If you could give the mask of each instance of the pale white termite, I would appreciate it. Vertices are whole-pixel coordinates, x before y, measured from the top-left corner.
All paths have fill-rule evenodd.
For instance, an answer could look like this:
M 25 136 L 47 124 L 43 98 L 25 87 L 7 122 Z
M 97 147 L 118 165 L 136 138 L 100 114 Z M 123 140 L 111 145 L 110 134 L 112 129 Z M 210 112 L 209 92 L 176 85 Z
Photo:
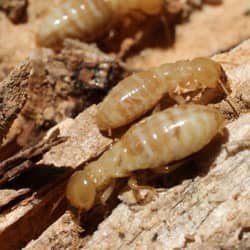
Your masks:
M 124 15 L 133 11 L 140 11 L 146 15 L 160 15 L 164 8 L 164 0 L 146 0 L 142 1 L 138 0 L 125 0 L 127 1 L 119 0 L 70 0 L 66 1 L 57 8 L 53 8 L 42 21 L 39 29 L 36 35 L 36 40 L 39 45 L 47 47 L 58 47 L 64 38 L 78 38 L 84 41 L 93 41 L 108 30 L 116 21 Z
M 77 171 L 72 175 L 67 185 L 66 196 L 72 206 L 84 210 L 88 210 L 92 208 L 99 195 L 109 189 L 113 182 L 116 178 L 127 177 L 131 176 L 134 171 L 146 169 L 155 169 L 180 160 L 200 150 L 207 145 L 223 126 L 224 119 L 220 112 L 210 107 L 193 104 L 188 104 L 170 108 L 152 115 L 132 126 L 123 136 L 123 137 L 108 150 L 97 160 L 88 164 L 83 170 Z
M 96 118 L 98 126 L 101 130 L 107 130 L 117 128 L 125 125 L 135 120 L 140 117 L 155 106 L 162 98 L 170 98 L 174 100 L 178 103 L 190 103 L 206 104 L 217 100 L 229 92 L 229 85 L 225 73 L 220 64 L 209 58 L 196 58 L 192 60 L 178 61 L 175 63 L 167 63 L 157 67 L 137 73 L 131 75 L 120 82 L 114 87 L 99 106 L 98 112 Z

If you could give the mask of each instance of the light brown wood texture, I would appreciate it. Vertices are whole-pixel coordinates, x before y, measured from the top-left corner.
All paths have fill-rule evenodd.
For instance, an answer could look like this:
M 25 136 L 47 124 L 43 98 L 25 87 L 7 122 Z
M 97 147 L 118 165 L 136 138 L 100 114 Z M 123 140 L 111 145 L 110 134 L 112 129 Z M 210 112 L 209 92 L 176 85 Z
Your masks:
M 249 38 L 250 34 L 250 16 L 245 14 L 249 8 L 249 1 L 241 0 L 237 1 L 233 0 L 222 0 L 223 4 L 218 6 L 204 5 L 202 11 L 198 11 L 192 14 L 189 21 L 180 25 L 176 26 L 175 40 L 172 46 L 165 48 L 151 48 L 145 49 L 140 53 L 128 58 L 127 62 L 136 67 L 141 68 L 150 67 L 168 62 L 173 62 L 182 59 L 190 59 L 199 56 L 210 56 L 216 52 L 222 51 L 234 46 L 245 39 Z
M 0 100 L 1 98 L 0 106 L 1 104 L 0 111 L 0 145 L 8 130 L 17 116 L 21 109 L 24 105 L 27 97 L 28 81 L 30 75 L 31 67 L 30 62 L 27 60 L 14 69 L 8 77 L 0 83 Z
M 227 48 L 236 44 L 250 36 L 250 18 L 246 14 L 249 7 L 249 0 L 224 0 L 222 5 L 204 5 L 202 10 L 198 10 L 192 13 L 190 20 L 177 26 L 176 30 L 175 41 L 170 47 L 157 48 L 149 48 L 128 58 L 128 63 L 132 66 L 139 68 L 143 68 L 158 65 L 167 62 L 172 62 L 181 59 L 189 58 L 202 55 L 207 56 L 219 50 Z M 4 78 L 16 64 L 23 60 L 30 55 L 31 49 L 36 48 L 34 37 L 37 29 L 41 20 L 46 14 L 49 8 L 59 5 L 63 0 L 40 1 L 34 0 L 30 0 L 28 6 L 27 12 L 28 18 L 28 22 L 17 25 L 11 23 L 4 13 L 0 12 L 0 32 L 1 36 L 0 45 L 0 55 L 1 59 L 0 70 L 0 79 Z M 166 39 L 166 44 L 170 43 Z M 192 1 L 195 2 L 202 2 L 200 1 Z M 182 0 L 180 2 L 187 2 Z
M 58 124 L 60 135 L 66 137 L 66 141 L 54 147 L 46 153 L 41 161 L 33 166 L 33 174 L 37 177 L 24 173 L 25 185 L 13 186 L 13 182 L 0 190 L 0 248 L 5 250 L 22 248 L 29 249 L 177 249 L 250 249 L 249 219 L 250 155 L 249 149 L 250 131 L 249 125 L 250 91 L 250 39 L 231 51 L 231 47 L 250 36 L 249 0 L 224 0 L 222 5 L 204 6 L 201 10 L 193 11 L 189 21 L 177 25 L 174 43 L 170 46 L 146 48 L 131 55 L 126 59 L 128 67 L 144 69 L 164 63 L 186 58 L 190 59 L 196 56 L 210 56 L 220 51 L 229 50 L 212 58 L 223 64 L 232 86 L 231 101 L 241 118 L 236 120 L 231 106 L 225 101 L 213 106 L 219 109 L 228 120 L 227 129 L 229 135 L 219 136 L 200 154 L 196 155 L 191 164 L 179 169 L 171 176 L 180 180 L 169 188 L 163 186 L 157 190 L 158 195 L 144 204 L 138 205 L 130 191 L 120 195 L 120 203 L 98 226 L 94 232 L 89 232 L 83 223 L 81 230 L 88 236 L 78 238 L 79 227 L 75 224 L 69 211 L 65 212 L 68 206 L 64 198 L 64 191 L 67 180 L 72 171 L 101 154 L 113 141 L 100 133 L 95 123 L 96 106 L 92 106 L 73 119 L 68 119 Z M 28 56 L 33 54 L 32 49 L 36 47 L 34 40 L 34 35 L 40 20 L 48 12 L 48 7 L 60 4 L 65 0 L 42 1 L 29 0 L 28 9 L 28 22 L 17 25 L 12 24 L 4 13 L 0 12 L 0 79 L 8 82 L 11 77 L 5 78 L 16 64 Z M 25 64 L 17 70 L 14 84 L 24 83 L 30 72 L 30 64 Z M 17 149 L 8 144 L 0 154 L 0 159 L 5 158 Z M 202 2 L 198 0 L 181 0 L 181 2 Z M 23 101 L 23 93 L 20 92 L 20 106 Z M 18 126 L 12 138 L 20 132 Z M 83 44 L 82 50 L 89 52 Z M 172 180 L 166 175 L 166 182 Z M 30 182 L 38 185 L 35 189 Z M 147 190 L 143 190 L 143 195 L 147 195 Z M 80 43 L 69 41 L 72 45 Z M 5 120 L 1 117 L 0 124 Z
M 249 107 L 244 112 L 240 114 L 240 118 L 227 124 L 223 135 L 219 136 L 199 154 L 197 154 L 189 166 L 191 171 L 194 166 L 198 167 L 198 172 L 192 176 L 182 178 L 180 182 L 168 189 L 164 188 L 157 189 L 157 195 L 148 203 L 139 205 L 134 199 L 131 191 L 121 194 L 120 198 L 121 202 L 103 222 L 99 224 L 98 228 L 93 234 L 78 240 L 77 231 L 77 225 L 73 223 L 71 215 L 67 212 L 53 224 L 37 239 L 29 243 L 24 249 L 44 249 L 44 245 L 49 249 L 71 249 L 78 244 L 79 249 L 250 249 L 250 236 L 249 232 L 250 222 L 250 182 L 250 152 L 249 148 L 250 134 L 250 116 Z M 228 53 L 216 56 L 217 60 L 223 60 L 227 62 L 227 72 L 232 85 L 232 98 L 236 90 L 243 94 L 250 84 L 250 71 L 248 55 L 250 50 L 250 39 Z M 240 64 L 234 65 L 234 61 L 238 59 Z
M 67 179 L 73 168 L 81 164 L 103 152 L 107 146 L 111 143 L 111 140 L 106 138 L 101 135 L 97 127 L 93 118 L 96 112 L 96 106 L 92 106 L 80 114 L 74 119 L 69 119 L 64 121 L 54 128 L 49 134 L 55 129 L 59 129 L 60 135 L 65 137 L 66 141 L 52 148 L 43 158 L 40 162 L 32 166 L 34 170 L 38 175 L 33 175 L 31 180 L 26 179 L 26 189 L 20 189 L 16 192 L 14 189 L 8 190 L 2 188 L 0 191 L 0 200 L 2 212 L 0 216 L 0 244 L 2 249 L 18 249 L 31 239 L 39 235 L 64 212 L 67 206 L 64 199 L 64 192 Z M 35 188 L 29 182 L 40 182 L 43 184 Z M 11 200 L 12 206 L 8 206 Z M 22 198 L 20 202 L 17 198 Z M 48 180 L 44 179 L 47 175 Z M 41 175 L 39 178 L 39 171 Z

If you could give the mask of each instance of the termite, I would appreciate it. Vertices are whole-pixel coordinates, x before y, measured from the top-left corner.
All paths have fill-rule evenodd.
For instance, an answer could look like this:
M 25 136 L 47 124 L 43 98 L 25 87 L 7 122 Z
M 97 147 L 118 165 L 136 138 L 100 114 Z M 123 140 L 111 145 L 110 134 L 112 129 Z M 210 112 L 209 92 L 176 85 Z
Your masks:
M 167 63 L 157 67 L 137 73 L 131 75 L 118 83 L 109 93 L 99 106 L 96 118 L 98 126 L 101 130 L 108 130 L 120 127 L 130 123 L 140 117 L 155 106 L 163 97 L 168 97 L 180 104 L 191 102 L 201 104 L 206 104 L 216 100 L 229 92 L 229 85 L 225 73 L 220 64 L 208 58 L 196 58 L 192 60 L 178 61 L 175 63 Z
M 86 211 L 91 209 L 98 198 L 105 202 L 112 192 L 115 180 L 124 177 L 131 177 L 134 171 L 149 169 L 157 170 L 161 167 L 175 163 L 187 157 L 200 150 L 211 141 L 224 125 L 224 119 L 220 112 L 210 107 L 196 104 L 186 104 L 167 109 L 153 114 L 130 127 L 130 129 L 122 136 L 120 140 L 111 147 L 98 159 L 86 165 L 84 169 L 75 172 L 71 177 L 68 183 L 66 191 L 66 196 L 73 207 Z
M 160 15 L 164 10 L 164 0 L 148 0 L 144 1 L 134 0 L 128 0 L 124 1 L 120 0 L 73 0 L 69 1 L 66 1 L 56 9 L 52 9 L 44 19 L 36 35 L 37 44 L 46 47 L 58 47 L 64 38 L 78 38 L 84 41 L 92 41 L 104 34 L 113 24 L 117 22 L 117 19 L 121 18 L 125 15 L 133 11 L 139 11 L 146 15 L 153 16 Z

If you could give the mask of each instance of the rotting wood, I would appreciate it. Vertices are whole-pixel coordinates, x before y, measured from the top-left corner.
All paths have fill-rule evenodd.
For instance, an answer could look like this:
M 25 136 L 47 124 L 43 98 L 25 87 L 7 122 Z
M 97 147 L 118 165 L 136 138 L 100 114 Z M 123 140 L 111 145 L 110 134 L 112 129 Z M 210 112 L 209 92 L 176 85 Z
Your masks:
M 131 197 L 131 192 L 121 196 L 123 203 L 119 205 L 105 221 L 99 225 L 98 230 L 90 237 L 81 239 L 81 249 L 135 249 L 145 246 L 152 249 L 218 249 L 219 247 L 227 249 L 236 245 L 236 249 L 247 249 L 250 245 L 250 235 L 243 230 L 250 226 L 249 221 L 250 192 L 249 188 L 250 168 L 250 150 L 246 146 L 244 150 L 228 155 L 226 150 L 217 146 L 218 151 L 216 156 L 211 151 L 212 143 L 195 162 L 201 167 L 200 175 L 193 178 L 184 179 L 181 183 L 169 189 L 159 189 L 158 194 L 151 202 L 141 205 L 136 204 Z M 43 246 L 59 249 L 71 249 L 76 236 L 76 226 L 72 221 L 71 215 L 67 213 L 52 225 L 36 240 L 30 243 L 25 249 L 43 249 Z M 250 115 L 246 114 L 236 121 L 228 125 L 229 138 L 225 145 L 226 146 L 233 142 L 240 142 L 250 137 Z M 211 168 L 207 174 L 203 169 L 209 168 L 209 164 Z
M 97 105 L 93 105 L 81 113 L 74 119 L 69 118 L 60 123 L 49 131 L 48 135 L 56 129 L 60 130 L 60 136 L 67 137 L 66 141 L 54 147 L 44 155 L 39 164 L 45 164 L 47 165 L 52 164 L 56 167 L 67 166 L 73 168 L 75 168 L 82 164 L 88 160 L 97 157 L 112 141 L 112 139 L 103 136 L 96 125 L 95 116 L 97 109 Z
M 213 59 L 221 63 L 223 66 L 229 79 L 232 90 L 232 92 L 228 98 L 232 103 L 238 114 L 243 114 L 249 112 L 250 104 L 250 59 L 249 61 L 250 55 L 250 40 L 248 39 L 240 44 L 240 45 L 233 48 L 230 51 L 213 56 Z M 223 101 L 213 106 L 218 108 L 225 116 L 228 120 L 234 120 L 235 116 L 234 111 L 227 101 Z
M 207 153 L 194 162 L 204 169 L 209 166 L 209 172 L 201 174 L 193 178 L 184 179 L 181 184 L 159 193 L 155 200 L 146 205 L 141 206 L 134 203 L 130 204 L 121 204 L 118 208 L 114 210 L 111 216 L 102 223 L 83 249 L 135 249 L 138 247 L 146 246 L 152 249 L 229 249 L 233 247 L 237 249 L 248 249 L 250 246 L 250 236 L 247 232 L 244 236 L 240 236 L 242 231 L 250 226 L 249 222 L 250 188 L 249 182 L 250 174 L 250 152 L 248 147 L 229 156 L 225 149 L 220 149 L 216 157 L 215 152 L 211 153 L 211 148 L 215 145 L 211 145 Z M 227 126 L 229 135 L 228 140 L 224 146 L 237 141 L 243 141 L 250 137 L 250 115 L 248 114 L 243 116 L 238 120 Z M 121 233 L 125 237 L 120 237 Z
M 36 162 L 38 162 L 48 150 L 57 144 L 58 144 L 62 142 L 67 139 L 62 137 L 61 138 L 57 138 L 59 131 L 55 130 L 54 129 L 54 133 L 51 133 L 50 137 L 49 137 L 45 140 L 40 141 L 39 143 L 32 147 L 22 150 L 16 154 L 11 157 L 8 158 L 0 163 L 0 186 L 15 178 L 28 169 L 34 166 Z
M 0 146 L 2 141 L 2 140 L 5 135 L 12 124 L 12 123 L 17 116 L 21 109 L 24 105 L 26 100 L 27 95 L 28 81 L 30 75 L 31 67 L 29 61 L 22 62 L 17 68 L 13 70 L 9 76 L 5 80 L 0 83 Z
M 226 133 L 214 141 L 193 159 L 192 163 L 182 169 L 178 169 L 179 183 L 168 189 L 164 188 L 158 189 L 158 194 L 151 202 L 141 205 L 137 204 L 133 198 L 132 192 L 127 192 L 119 196 L 123 202 L 113 210 L 112 214 L 101 223 L 93 234 L 80 239 L 79 249 L 140 249 L 146 246 L 151 249 L 250 249 L 250 235 L 248 231 L 250 214 L 249 209 L 250 203 L 250 187 L 249 183 L 250 175 L 250 152 L 249 148 L 250 132 L 250 118 L 249 109 L 244 103 L 245 109 L 240 118 L 228 124 Z M 45 246 L 49 248 L 64 249 L 71 249 L 77 239 L 76 226 L 73 222 L 70 214 L 67 212 L 53 224 L 37 239 L 32 241 L 24 248 L 25 250 L 36 249 L 40 250 Z M 250 71 L 247 56 L 250 50 L 250 40 L 247 40 L 229 53 L 219 57 L 219 61 L 224 60 L 229 67 L 225 67 L 232 85 L 232 99 L 237 91 L 243 93 L 250 83 Z M 237 65 L 229 64 L 234 61 L 234 57 L 242 59 L 242 64 Z M 171 177 L 176 177 L 174 172 L 170 177 L 166 176 L 167 180 L 171 180 Z M 196 168 L 195 174 L 189 175 Z
M 28 193 L 29 191 L 30 193 L 30 189 L 28 188 L 25 188 L 17 190 L 9 189 L 3 189 L 1 190 L 0 203 L 0 208 L 1 208 L 17 198 Z
M 97 47 L 76 41 L 73 42 L 69 40 L 65 42 L 65 48 L 57 54 L 50 50 L 41 48 L 33 50 L 31 54 L 30 59 L 32 66 L 32 73 L 29 79 L 29 87 L 27 91 L 28 98 L 18 117 L 10 130 L 10 139 L 16 137 L 17 143 L 21 146 L 28 146 L 33 145 L 40 140 L 47 130 L 68 117 L 72 118 L 94 103 L 99 103 L 112 86 L 116 84 L 127 72 L 118 60 L 113 56 L 108 55 L 100 51 Z
M 29 241 L 39 235 L 63 213 L 67 207 L 64 198 L 64 191 L 67 179 L 72 171 L 71 165 L 75 167 L 100 154 L 113 140 L 103 137 L 96 126 L 94 117 L 96 110 L 96 106 L 94 105 L 79 114 L 75 119 L 69 119 L 64 121 L 50 131 L 47 136 L 49 138 L 55 131 L 59 131 L 59 138 L 64 137 L 66 141 L 52 148 L 43 158 L 38 164 L 32 164 L 31 168 L 37 172 L 39 168 L 44 175 L 49 169 L 50 176 L 54 171 L 54 176 L 48 180 L 44 179 L 41 184 L 37 189 L 27 186 L 28 189 L 23 199 L 14 203 L 11 207 L 6 206 L 9 200 L 13 201 L 14 198 L 20 198 L 20 194 L 15 197 L 10 197 L 6 199 L 6 189 L 0 190 L 0 200 L 3 200 L 4 209 L 0 216 L 0 244 L 3 249 L 15 249 L 25 245 Z M 12 190 L 12 196 L 14 196 L 14 190 Z M 28 152 L 33 149 L 27 149 Z M 51 165 L 50 169 L 46 168 Z M 10 237 L 13 240 L 9 241 Z
M 51 233 L 46 234 L 47 238 L 47 239 L 46 239 L 41 236 L 38 240 L 34 242 L 34 246 L 36 246 L 37 248 L 39 241 L 41 244 L 43 238 L 45 244 L 46 243 L 48 244 L 40 245 L 43 250 L 45 245 L 47 248 L 55 246 L 56 249 L 59 249 L 59 245 L 62 249 L 68 248 L 67 247 L 71 248 L 72 244 L 72 239 L 74 240 L 74 238 L 73 238 L 68 237 L 70 233 L 71 232 L 67 231 L 67 227 L 68 225 L 70 230 L 72 222 L 71 217 L 67 217 L 67 213 L 63 218 L 65 219 L 62 222 L 60 229 L 58 226 L 52 225 L 50 229 L 53 229 L 56 234 L 54 235 Z M 217 46 L 213 43 L 211 43 L 211 46 L 218 49 L 218 44 L 221 44 L 221 37 L 226 38 L 227 38 L 227 40 L 231 42 L 232 37 L 230 38 L 225 28 L 226 26 L 220 30 L 216 29 L 218 34 L 216 35 L 211 35 L 211 33 L 204 33 L 204 29 L 203 28 L 202 33 L 204 36 L 205 41 L 210 38 L 217 42 Z M 10 226 L 10 231 L 9 231 L 5 234 L 6 238 L 5 239 L 8 244 L 9 240 L 8 236 L 17 241 L 15 242 L 22 241 L 21 237 L 23 236 L 22 232 L 18 232 L 12 229 L 18 224 L 13 223 L 14 224 Z M 186 39 L 188 39 L 184 37 L 184 40 L 181 36 L 181 39 L 185 41 L 182 42 L 188 46 L 178 50 L 181 52 L 179 52 L 183 57 L 183 52 L 186 52 L 185 51 L 189 53 L 192 49 L 187 47 L 191 45 L 190 44 Z M 17 206 L 12 208 L 17 211 L 15 211 L 5 218 L 6 222 L 12 218 L 17 218 L 18 216 L 17 217 L 18 212 L 20 212 L 19 208 L 20 208 L 18 204 Z M 35 224 L 39 224 L 39 222 L 37 223 L 37 217 L 42 220 L 44 219 L 40 217 L 39 211 L 41 214 L 46 213 L 47 210 L 40 209 L 42 210 L 37 210 L 36 216 L 33 217 L 34 221 L 34 227 L 38 227 L 40 226 Z M 54 197 L 50 200 L 50 204 L 53 203 L 55 197 L 59 195 L 57 192 L 56 188 L 51 187 L 50 192 L 52 192 L 52 194 L 50 194 Z M 239 237 L 241 239 L 245 239 L 245 236 L 247 232 L 248 227 L 244 227 L 240 230 Z M 184 236 L 187 240 L 187 242 L 191 242 L 194 240 L 194 236 L 192 234 L 188 234 Z M 196 38 L 196 39 L 200 41 L 198 42 L 197 46 L 193 46 L 193 50 L 196 50 L 199 51 L 199 44 L 203 44 L 202 39 L 201 40 Z M 73 152 L 75 148 L 76 148 L 80 147 L 81 143 L 80 139 L 79 144 L 77 143 L 74 148 L 73 146 L 71 149 L 70 144 L 68 144 L 68 150 L 72 149 Z M 153 235 L 152 239 L 153 241 L 157 241 L 159 237 L 159 235 L 157 232 Z M 241 37 L 242 39 L 242 33 L 241 35 L 237 35 L 233 32 L 229 34 L 234 34 L 235 39 L 234 43 Z M 167 60 L 165 56 L 166 55 L 162 56 L 162 59 L 159 59 L 157 54 L 156 53 L 157 61 L 158 62 L 162 61 L 164 56 L 164 60 Z M 38 200 L 31 197 L 29 201 L 36 204 Z M 188 33 L 187 31 L 189 37 L 196 37 L 194 36 L 190 36 L 190 30 L 194 31 L 191 27 L 187 28 Z M 125 234 L 126 233 L 120 232 L 119 231 L 119 236 L 120 238 L 124 238 Z M 31 229 L 30 231 L 30 235 L 26 238 L 24 237 L 22 238 L 26 240 L 34 234 Z M 17 39 L 16 43 L 20 42 L 20 40 L 24 40 L 20 33 L 19 40 Z M 174 57 L 171 53 L 170 57 L 175 61 L 178 56 L 178 55 Z M 41 197 L 41 202 L 42 204 L 46 204 L 45 199 Z M 6 51 L 11 51 L 11 55 L 13 53 L 13 49 L 9 49 L 9 47 L 7 47 L 8 49 L 5 48 Z M 23 227 L 21 229 L 26 228 L 26 224 L 24 223 L 23 225 L 20 221 L 20 225 Z M 9 42 L 16 40 L 14 39 L 10 39 L 12 38 L 8 36 L 7 38 Z M 244 31 L 244 33 L 247 33 L 247 30 L 238 28 L 239 31 Z M 29 211 L 34 210 L 32 211 L 36 211 L 37 207 L 32 207 Z M 28 220 L 28 217 L 24 216 L 24 222 Z M 240 18 L 239 19 L 237 15 L 237 22 L 235 22 L 235 18 L 234 21 L 235 23 L 239 23 L 238 21 Z M 36 231 L 38 232 L 37 235 L 41 232 L 41 229 L 40 229 Z M 11 230 L 12 230 L 17 234 L 11 234 Z M 146 61 L 144 58 L 143 61 L 147 63 L 148 61 L 146 57 Z M 213 20 L 218 20 L 213 16 L 212 16 Z M 96 142 L 98 142 L 100 138 L 96 138 Z M 231 12 L 234 12 L 236 8 L 230 8 L 234 11 Z M 233 31 L 234 29 L 232 28 L 227 30 Z M 6 56 L 7 58 L 11 60 L 10 56 Z M 88 152 L 92 151 L 91 146 Z M 237 6 L 242 4 L 237 2 Z M 233 60 L 237 61 L 235 58 L 232 58 L 232 62 Z M 58 155 L 60 159 L 60 154 L 58 150 Z M 80 152 L 84 154 L 87 153 L 85 152 L 87 151 Z M 94 149 L 93 150 L 97 150 L 98 146 Z M 207 26 L 203 23 L 203 27 Z M 28 44 L 32 44 L 31 40 Z M 61 153 L 65 152 L 62 149 Z M 30 225 L 27 226 L 30 230 Z M 3 243 L 2 247 L 6 246 Z M 49 224 L 45 218 L 46 223 Z M 7 24 L 5 23 L 4 22 L 3 26 Z M 86 157 L 81 155 L 82 158 Z M 226 20 L 224 24 L 227 24 Z M 8 27 L 7 25 L 7 30 L 9 31 Z M 220 32 L 221 36 L 218 36 Z M 5 44 L 9 44 L 6 41 Z M 20 233 L 20 237 L 16 237 L 19 235 Z M 86 241 L 87 239 L 88 238 L 83 239 Z M 49 244 L 47 240 L 48 238 L 49 240 Z M 207 246 L 203 246 L 204 249 Z M 32 1 L 35 2 L 40 2 L 38 1 Z M 100 153 L 103 149 L 98 152 Z M 67 223 L 67 218 L 68 220 L 69 223 Z M 197 23 L 199 23 L 199 19 Z M 231 28 L 231 24 L 229 27 Z M 246 82 L 243 86 L 245 86 Z M 27 198 L 25 201 L 27 202 Z M 21 219 L 22 215 L 20 215 Z M 45 232 L 49 232 L 49 230 Z M 35 247 L 32 249 L 36 249 Z M 243 24 L 241 27 L 244 26 Z M 23 32 L 19 32 L 22 33 L 23 35 Z M 212 34 L 216 34 L 216 31 L 215 33 Z M 207 52 L 207 49 L 203 49 L 206 50 Z M 16 60 L 16 57 L 12 57 L 15 58 Z M 228 44 L 228 42 L 225 43 Z M 208 51 L 210 51 L 209 48 Z M 96 152 L 95 155 L 97 155 Z M 54 243 L 57 242 L 57 244 Z M 233 2 L 232 0 L 230 1 Z M 226 33 L 223 32 L 225 31 Z M 77 137 L 76 135 L 75 138 Z M 237 146 L 236 149 L 237 151 Z

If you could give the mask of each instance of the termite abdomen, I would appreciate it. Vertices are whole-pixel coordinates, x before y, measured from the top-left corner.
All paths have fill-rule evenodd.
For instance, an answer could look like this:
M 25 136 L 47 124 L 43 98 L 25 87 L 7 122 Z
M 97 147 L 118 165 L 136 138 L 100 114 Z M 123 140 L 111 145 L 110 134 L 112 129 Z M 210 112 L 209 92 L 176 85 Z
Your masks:
M 73 174 L 68 184 L 66 195 L 71 204 L 77 208 L 87 210 L 92 207 L 99 194 L 108 189 L 111 185 L 112 181 L 118 178 L 131 176 L 134 171 L 157 168 L 162 167 L 175 161 L 181 160 L 200 150 L 207 145 L 223 126 L 224 119 L 220 112 L 209 107 L 198 105 L 181 105 L 156 113 L 133 125 L 124 135 L 123 137 L 108 150 L 98 159 L 88 164 L 84 169 Z
M 96 38 L 100 35 L 104 33 L 109 26 L 112 21 L 112 9 L 107 5 L 105 1 L 97 0 L 70 0 L 72 1 L 67 1 L 58 7 L 58 9 L 53 9 L 46 18 L 45 17 L 40 27 L 36 36 L 37 44 L 42 46 L 49 47 L 60 47 L 60 44 L 64 38 L 70 37 L 73 38 L 84 38 L 85 41 L 90 41 Z
M 169 98 L 180 104 L 191 102 L 191 103 L 206 104 L 211 102 L 225 95 L 225 89 L 229 89 L 224 71 L 218 63 L 208 58 L 196 58 L 196 59 L 164 64 L 154 68 L 131 75 L 120 82 L 113 88 L 100 105 L 96 116 L 98 127 L 102 130 L 114 129 L 130 123 L 140 117 L 155 106 L 162 98 Z
M 153 0 L 145 1 L 131 0 L 127 1 L 117 0 L 71 0 L 59 5 L 57 9 L 52 9 L 44 19 L 41 24 L 36 36 L 36 40 L 38 45 L 47 47 L 60 48 L 62 41 L 66 38 L 77 38 L 87 42 L 96 40 L 116 24 L 118 19 L 122 19 L 124 15 L 134 11 L 140 11 L 146 15 L 160 15 L 164 8 L 164 0 Z

